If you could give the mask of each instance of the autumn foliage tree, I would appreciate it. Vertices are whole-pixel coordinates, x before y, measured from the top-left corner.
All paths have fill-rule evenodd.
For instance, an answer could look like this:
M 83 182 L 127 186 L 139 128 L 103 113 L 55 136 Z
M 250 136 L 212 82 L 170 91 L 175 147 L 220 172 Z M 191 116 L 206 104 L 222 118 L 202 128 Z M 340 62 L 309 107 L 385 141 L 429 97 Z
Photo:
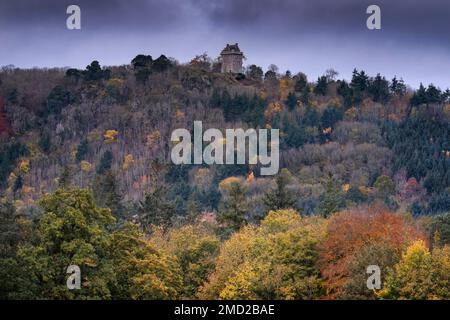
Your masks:
M 216 269 L 200 292 L 200 298 L 215 299 L 310 299 L 319 297 L 322 293 L 320 274 L 316 264 L 319 254 L 317 250 L 317 244 L 323 235 L 323 221 L 315 217 L 303 218 L 296 212 L 292 210 L 281 210 L 277 211 L 271 211 L 258 227 L 251 225 L 245 227 L 233 235 L 222 246 L 216 264 Z
M 352 294 L 367 296 L 374 296 L 358 292 L 352 292 L 350 282 L 354 278 L 359 274 L 364 274 L 365 278 L 368 264 L 355 269 L 355 259 L 364 259 L 369 263 L 383 267 L 388 267 L 391 257 L 395 257 L 395 254 L 400 255 L 403 250 L 415 240 L 427 238 L 422 231 L 409 219 L 404 216 L 391 212 L 382 206 L 374 206 L 372 207 L 362 207 L 337 213 L 330 217 L 325 238 L 320 244 L 320 263 L 322 276 L 324 277 L 327 290 L 327 297 L 332 298 L 341 298 Z M 372 254 L 361 254 L 361 250 L 374 253 Z M 382 252 L 389 252 L 387 255 Z M 383 268 L 382 272 L 387 271 Z
M 380 298 L 395 299 L 422 300 L 427 299 L 433 300 L 440 299 L 450 299 L 450 294 L 449 290 L 450 282 L 450 247 L 436 248 L 430 253 L 424 241 L 418 240 L 413 243 L 409 246 L 399 262 L 390 271 L 386 279 L 385 286 L 378 294 Z
M 19 248 L 18 255 L 29 277 L 31 282 L 39 285 L 35 297 L 54 299 L 96 299 L 101 298 L 105 299 L 112 298 L 109 286 L 114 279 L 113 267 L 108 254 L 111 243 L 111 237 L 107 229 L 115 221 L 109 209 L 98 208 L 95 204 L 91 192 L 84 189 L 65 190 L 59 189 L 53 194 L 48 194 L 43 197 L 40 202 L 43 212 L 38 229 L 39 238 L 36 244 L 28 243 Z M 71 265 L 78 265 L 81 270 L 81 290 L 69 290 L 66 285 L 66 269 Z
M 180 268 L 180 275 L 182 278 L 182 285 L 180 288 L 180 297 L 188 299 L 192 299 L 196 297 L 199 289 L 205 282 L 214 269 L 217 254 L 221 243 L 219 238 L 214 234 L 214 230 L 200 224 L 198 225 L 186 225 L 179 228 L 173 228 L 168 232 L 164 232 L 162 228 L 155 229 L 149 241 L 155 247 L 159 248 L 174 257 Z
M 180 296 L 182 288 L 182 273 L 179 265 L 174 256 L 169 254 L 146 239 L 144 235 L 137 225 L 130 223 L 126 223 L 123 227 L 116 231 L 112 236 L 110 254 L 116 281 L 111 286 L 111 290 L 113 298 L 118 299 L 174 299 Z

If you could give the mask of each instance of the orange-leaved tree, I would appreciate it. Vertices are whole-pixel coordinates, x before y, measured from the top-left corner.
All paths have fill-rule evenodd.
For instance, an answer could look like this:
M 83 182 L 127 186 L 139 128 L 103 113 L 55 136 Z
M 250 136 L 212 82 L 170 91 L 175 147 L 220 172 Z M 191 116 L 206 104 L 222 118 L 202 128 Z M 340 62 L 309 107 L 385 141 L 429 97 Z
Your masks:
M 323 241 L 319 244 L 320 252 L 319 264 L 327 291 L 327 298 L 333 299 L 348 298 L 374 298 L 375 294 L 367 288 L 365 279 L 367 279 L 366 268 L 370 265 L 378 265 L 382 273 L 400 259 L 403 250 L 416 239 L 426 239 L 425 235 L 410 217 L 394 213 L 380 205 L 360 207 L 340 212 L 330 217 L 327 228 L 327 233 Z M 359 281 L 355 286 L 354 281 Z

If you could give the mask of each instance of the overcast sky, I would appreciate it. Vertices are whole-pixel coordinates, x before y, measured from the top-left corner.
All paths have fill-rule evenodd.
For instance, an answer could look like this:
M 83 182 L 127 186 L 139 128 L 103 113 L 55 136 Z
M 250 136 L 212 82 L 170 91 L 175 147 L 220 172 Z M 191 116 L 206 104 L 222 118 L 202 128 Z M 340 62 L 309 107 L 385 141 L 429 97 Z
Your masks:
M 433 83 L 444 89 L 450 86 L 450 0 L 388 0 L 384 1 L 348 0 L 137 0 L 38 0 L 0 0 L 0 65 L 14 64 L 19 67 L 84 67 L 94 59 L 99 60 L 102 65 L 114 65 L 127 64 L 138 53 L 150 54 L 154 57 L 164 54 L 185 63 L 196 55 L 206 52 L 215 59 L 226 43 L 239 43 L 247 58 L 245 64 L 258 64 L 266 70 L 269 64 L 276 64 L 281 71 L 305 72 L 312 81 L 331 67 L 340 72 L 340 77 L 349 78 L 353 68 L 363 69 L 373 76 L 378 72 L 391 78 L 395 75 L 403 77 L 406 83 L 414 87 L 418 86 L 419 82 Z M 371 31 L 366 28 L 366 8 L 372 4 L 380 5 L 382 12 L 382 30 Z M 66 30 L 66 7 L 71 4 L 80 5 L 82 15 L 81 30 Z

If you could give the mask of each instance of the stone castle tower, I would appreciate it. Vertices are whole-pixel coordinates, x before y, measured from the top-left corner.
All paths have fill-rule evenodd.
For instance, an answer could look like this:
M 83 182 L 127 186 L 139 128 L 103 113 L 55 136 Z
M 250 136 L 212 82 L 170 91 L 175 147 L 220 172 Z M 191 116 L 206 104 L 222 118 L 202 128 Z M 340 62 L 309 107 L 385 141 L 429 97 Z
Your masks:
M 241 52 L 237 43 L 233 45 L 227 44 L 226 47 L 222 50 L 221 55 L 222 62 L 221 71 L 223 73 L 242 73 L 243 57 L 243 52 Z

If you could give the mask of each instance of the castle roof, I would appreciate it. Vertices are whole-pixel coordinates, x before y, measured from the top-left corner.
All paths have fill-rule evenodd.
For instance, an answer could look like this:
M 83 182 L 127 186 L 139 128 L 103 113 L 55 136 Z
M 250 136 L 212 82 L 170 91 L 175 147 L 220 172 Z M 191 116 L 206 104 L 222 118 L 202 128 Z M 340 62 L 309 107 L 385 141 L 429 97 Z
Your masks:
M 222 50 L 221 55 L 232 54 L 236 54 L 240 55 L 244 54 L 240 51 L 238 44 L 239 43 L 234 43 L 236 44 L 227 44 L 225 48 Z

